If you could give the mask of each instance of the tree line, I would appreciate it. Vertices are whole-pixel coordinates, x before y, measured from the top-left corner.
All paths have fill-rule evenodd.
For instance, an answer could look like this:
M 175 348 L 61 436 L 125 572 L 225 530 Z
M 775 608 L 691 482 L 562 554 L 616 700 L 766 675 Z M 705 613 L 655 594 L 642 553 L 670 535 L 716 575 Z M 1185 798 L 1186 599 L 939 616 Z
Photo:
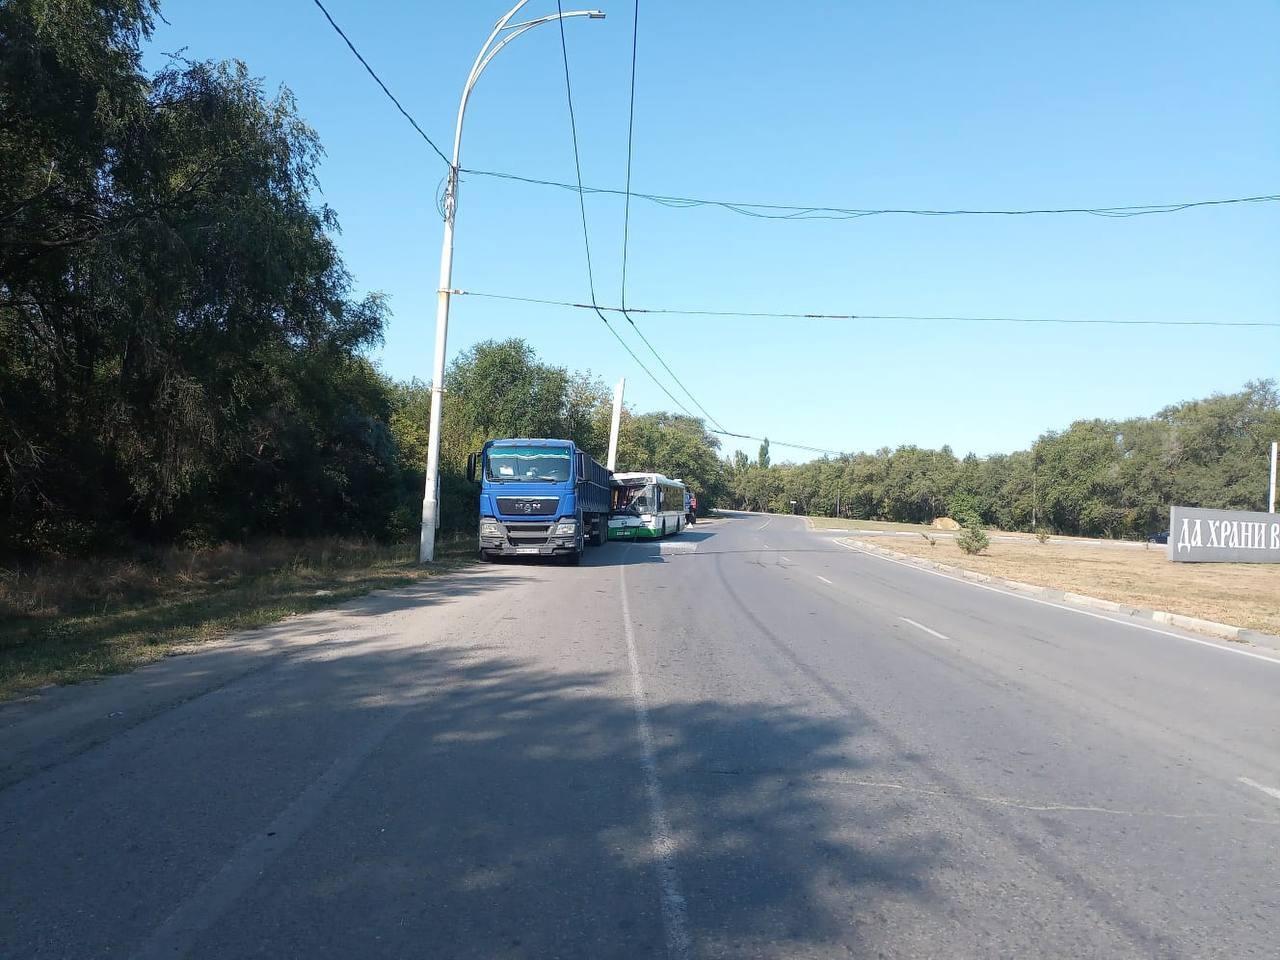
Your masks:
M 797 464 L 773 464 L 766 443 L 754 461 L 740 451 L 726 467 L 730 503 L 738 508 L 926 524 L 937 517 L 976 518 L 987 525 L 1008 530 L 1043 529 L 1064 534 L 1122 538 L 1142 537 L 1168 528 L 1169 507 L 1174 504 L 1226 509 L 1265 510 L 1269 444 L 1280 437 L 1280 392 L 1274 379 L 1249 382 L 1240 391 L 1168 406 L 1150 417 L 1080 420 L 1063 431 L 1046 432 L 1027 450 L 985 457 L 956 455 L 949 446 L 936 450 L 907 446 Z
M 286 89 L 269 95 L 242 63 L 193 62 L 177 57 L 154 75 L 142 71 L 140 50 L 158 15 L 157 0 L 8 0 L 0 5 L 0 554 L 80 554 L 140 542 L 217 542 L 265 535 L 350 534 L 400 538 L 418 530 L 429 391 L 421 382 L 397 383 L 369 361 L 389 315 L 383 296 L 357 293 L 335 245 L 337 215 L 317 199 L 315 171 L 323 149 Z M 541 362 L 527 343 L 479 344 L 450 366 L 443 438 L 444 524 L 459 529 L 475 524 L 475 493 L 461 477 L 466 452 L 491 435 L 569 436 L 603 458 L 610 396 L 598 380 Z M 703 475 L 710 493 L 721 471 L 713 438 L 685 417 L 627 415 L 620 445 L 623 464 Z

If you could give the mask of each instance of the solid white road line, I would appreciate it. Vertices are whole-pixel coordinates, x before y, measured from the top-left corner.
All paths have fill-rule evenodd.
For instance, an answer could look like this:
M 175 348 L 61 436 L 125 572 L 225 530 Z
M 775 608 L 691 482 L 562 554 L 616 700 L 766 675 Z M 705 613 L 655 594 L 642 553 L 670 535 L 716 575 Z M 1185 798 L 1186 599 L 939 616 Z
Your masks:
M 1280 801 L 1280 789 L 1264 785 L 1246 777 L 1238 777 L 1237 781 L 1254 788 Z
M 786 556 L 779 555 L 779 559 L 785 562 L 792 562 L 789 558 L 785 557 Z
M 817 575 L 817 579 L 818 579 L 825 583 L 829 585 L 833 585 L 832 581 L 820 575 Z
M 950 575 L 944 572 L 923 567 L 901 560 L 853 547 L 838 539 L 837 543 L 853 552 L 903 566 L 927 574 L 933 575 L 975 588 L 1109 622 L 1197 644 L 1220 652 L 1243 656 L 1280 666 L 1280 659 L 1249 651 L 1221 645 L 1213 641 L 1196 638 L 1150 626 L 1134 620 L 1121 619 L 1103 614 L 1027 595 Z
M 942 640 L 949 640 L 950 638 L 941 633 L 926 626 L 916 621 L 906 617 L 899 617 L 899 619 L 913 626 L 922 631 Z
M 625 564 L 619 570 L 622 616 L 631 677 L 631 694 L 642 751 L 642 762 L 645 790 L 648 801 L 653 850 L 658 861 L 658 876 L 661 894 L 661 908 L 668 955 L 673 960 L 687 960 L 692 954 L 691 940 L 688 933 L 685 900 L 681 894 L 676 869 L 676 854 L 672 828 L 666 812 L 656 759 L 655 744 L 638 657 L 625 580 Z
M 769 517 L 765 522 L 758 527 L 757 530 L 762 530 L 766 528 L 771 522 L 773 518 Z

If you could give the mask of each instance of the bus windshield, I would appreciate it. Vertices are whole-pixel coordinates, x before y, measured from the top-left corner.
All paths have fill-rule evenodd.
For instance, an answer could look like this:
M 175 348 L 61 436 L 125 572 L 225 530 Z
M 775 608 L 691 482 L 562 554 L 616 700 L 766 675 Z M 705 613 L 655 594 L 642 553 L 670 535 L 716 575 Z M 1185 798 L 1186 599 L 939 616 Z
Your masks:
M 490 449 L 485 460 L 485 477 L 492 481 L 551 482 L 564 483 L 570 479 L 570 450 L 566 447 L 514 446 L 495 446 Z
M 654 492 L 656 487 L 652 484 L 640 484 L 638 485 L 624 485 L 615 487 L 613 512 L 634 515 L 638 515 L 655 512 L 655 501 Z

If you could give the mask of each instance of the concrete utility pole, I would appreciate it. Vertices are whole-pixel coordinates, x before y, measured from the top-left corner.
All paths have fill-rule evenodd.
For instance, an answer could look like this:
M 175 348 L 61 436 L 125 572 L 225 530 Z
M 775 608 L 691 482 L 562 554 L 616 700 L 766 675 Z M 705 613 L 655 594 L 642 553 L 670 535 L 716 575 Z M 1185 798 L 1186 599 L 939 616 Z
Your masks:
M 621 378 L 618 383 L 615 390 L 607 459 L 607 469 L 612 472 L 616 469 L 617 448 L 620 431 L 620 422 L 623 404 L 623 396 L 625 385 L 625 378 Z
M 1280 442 L 1272 441 L 1270 449 L 1270 472 L 1269 495 L 1269 513 L 1276 513 L 1277 485 L 1277 480 L 1278 460 L 1280 460 Z
M 454 227 L 460 165 L 460 144 L 466 107 L 475 83 L 494 57 L 511 41 L 534 27 L 572 17 L 604 18 L 606 14 L 597 10 L 584 10 L 561 13 L 512 24 L 511 19 L 529 0 L 520 0 L 498 21 L 476 57 L 463 89 L 456 120 L 452 159 L 447 178 L 444 199 L 444 229 L 437 295 L 437 314 L 429 427 L 429 440 L 420 539 L 420 563 L 431 562 L 434 558 L 435 532 L 439 522 L 438 486 L 443 384 L 450 301 Z

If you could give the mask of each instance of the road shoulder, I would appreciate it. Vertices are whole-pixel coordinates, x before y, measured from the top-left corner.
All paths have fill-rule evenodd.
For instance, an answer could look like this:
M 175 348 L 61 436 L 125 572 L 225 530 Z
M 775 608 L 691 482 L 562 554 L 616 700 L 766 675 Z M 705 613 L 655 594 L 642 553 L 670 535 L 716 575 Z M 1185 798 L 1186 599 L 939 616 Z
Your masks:
M 334 606 L 289 616 L 278 622 L 184 648 L 179 653 L 128 672 L 73 684 L 47 687 L 22 699 L 0 704 L 0 789 L 64 762 L 123 733 L 172 708 L 202 697 L 313 647 L 338 638 L 343 630 L 336 618 L 358 609 L 386 606 L 434 604 L 449 598 L 452 592 L 468 593 L 471 580 L 493 575 L 482 567 L 466 567 L 414 584 L 367 593 Z
M 1083 610 L 1102 611 L 1120 618 L 1131 618 L 1193 632 L 1229 642 L 1233 648 L 1244 647 L 1257 648 L 1268 653 L 1280 653 L 1280 637 L 1238 626 L 1184 615 L 1169 611 L 1130 605 L 1111 600 L 995 576 L 889 549 L 857 537 L 841 537 L 835 541 L 849 549 L 880 556 L 930 572 L 1007 591 L 1013 594 L 1033 597 Z

